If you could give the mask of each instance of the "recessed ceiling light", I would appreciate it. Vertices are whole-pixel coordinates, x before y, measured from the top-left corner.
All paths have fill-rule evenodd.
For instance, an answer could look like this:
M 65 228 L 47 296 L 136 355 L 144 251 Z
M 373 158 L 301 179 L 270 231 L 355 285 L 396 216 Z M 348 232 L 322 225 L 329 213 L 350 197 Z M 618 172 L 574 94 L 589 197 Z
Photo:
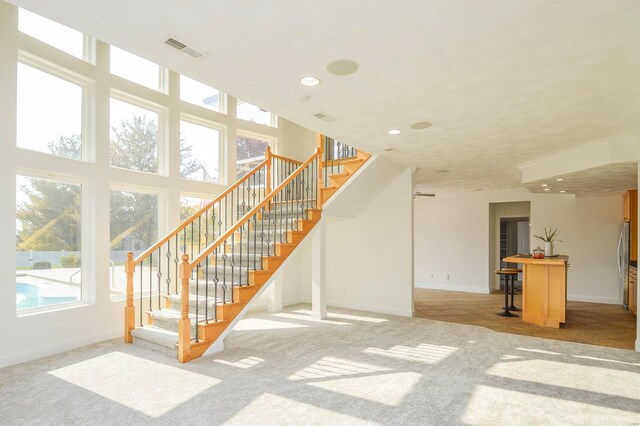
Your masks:
M 327 65 L 327 71 L 332 74 L 340 76 L 345 76 L 350 75 L 356 72 L 359 68 L 358 63 L 352 60 L 344 59 L 336 60 L 332 62 Z
M 542 187 L 548 187 L 548 184 L 541 184 Z
M 411 124 L 410 128 L 411 127 L 413 129 L 418 129 L 416 130 L 424 129 L 428 128 L 432 126 L 432 123 L 425 121 L 421 121 L 423 122 L 418 122 Z
M 312 87 L 316 86 L 320 84 L 320 80 L 316 77 L 312 76 L 305 76 L 307 77 L 303 77 L 300 81 L 301 84 L 308 87 Z
M 561 182 L 565 180 L 564 178 L 557 178 L 556 180 L 557 182 Z
M 544 191 L 551 191 L 551 189 L 549 188 L 545 188 Z
M 389 129 L 387 133 L 390 135 L 397 135 L 401 133 L 401 130 L 397 129 L 391 129 L 390 131 Z
M 568 191 L 564 190 L 561 190 L 558 192 L 562 193 L 566 193 Z

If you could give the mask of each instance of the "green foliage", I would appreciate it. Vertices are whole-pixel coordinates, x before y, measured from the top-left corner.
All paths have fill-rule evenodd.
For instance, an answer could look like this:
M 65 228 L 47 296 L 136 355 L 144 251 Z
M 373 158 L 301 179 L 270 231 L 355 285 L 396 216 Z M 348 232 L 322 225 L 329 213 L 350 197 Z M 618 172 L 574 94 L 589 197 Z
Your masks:
M 72 255 L 67 255 L 62 257 L 60 261 L 63 268 L 76 268 L 81 266 L 81 261 L 79 257 L 75 255 L 71 254 Z
M 35 250 L 39 251 L 54 250 L 63 250 L 74 251 L 79 250 L 81 239 L 81 228 L 79 223 L 81 212 L 81 188 L 77 185 L 66 184 L 33 178 L 26 178 L 20 189 L 28 200 L 18 205 L 16 215 L 22 226 L 18 234 L 17 243 L 27 242 L 26 247 L 21 247 L 25 250 Z M 48 229 L 36 237 L 43 228 Z
M 58 183 L 34 178 L 26 178 L 26 183 L 19 188 L 24 194 L 26 200 L 17 206 L 17 218 L 21 224 L 21 228 L 17 235 L 16 244 L 23 250 L 61 250 L 76 251 L 80 249 L 81 186 Z M 157 143 L 158 128 L 156 122 L 142 117 L 134 117 L 113 127 L 110 150 L 111 164 L 115 166 L 143 172 L 158 172 Z M 157 197 L 153 195 L 113 191 L 111 198 L 111 235 L 112 239 L 133 227 L 129 235 L 139 239 L 148 244 L 153 243 L 157 236 Z M 81 138 L 79 134 L 73 134 L 48 143 L 52 154 L 79 159 L 81 158 Z M 181 150 L 181 165 L 183 173 L 191 173 L 201 167 L 199 161 L 193 157 L 191 146 L 183 146 Z
M 38 261 L 33 264 L 33 270 L 39 270 L 52 269 L 52 266 L 50 262 L 46 261 Z

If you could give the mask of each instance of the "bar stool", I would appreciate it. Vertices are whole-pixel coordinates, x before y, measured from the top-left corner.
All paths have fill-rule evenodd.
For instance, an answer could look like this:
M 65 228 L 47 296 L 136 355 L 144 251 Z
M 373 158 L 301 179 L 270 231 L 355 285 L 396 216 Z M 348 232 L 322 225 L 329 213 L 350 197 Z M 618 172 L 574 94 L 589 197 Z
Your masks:
M 496 314 L 496 315 L 507 317 L 517 317 L 519 316 L 509 311 L 512 310 L 518 310 L 513 304 L 513 290 L 515 278 L 519 273 L 517 269 L 510 268 L 508 269 L 504 269 L 496 270 L 495 273 L 505 278 L 504 291 L 505 296 L 505 300 L 504 311 Z M 511 308 L 509 305 L 509 281 L 511 281 L 512 290 L 511 295 Z
M 509 306 L 509 310 L 512 311 L 521 311 L 523 310 L 519 308 L 514 305 L 515 283 L 515 279 L 518 275 L 514 276 L 511 276 L 511 292 L 510 290 L 511 298 L 511 305 Z M 518 268 L 502 268 L 503 271 L 522 273 L 522 269 Z M 505 283 L 508 278 L 509 277 L 505 277 Z

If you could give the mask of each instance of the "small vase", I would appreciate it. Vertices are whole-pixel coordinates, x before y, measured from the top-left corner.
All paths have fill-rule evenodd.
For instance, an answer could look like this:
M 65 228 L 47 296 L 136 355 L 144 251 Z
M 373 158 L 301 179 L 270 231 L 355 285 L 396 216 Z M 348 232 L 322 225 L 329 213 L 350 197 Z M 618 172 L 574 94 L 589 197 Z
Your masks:
M 545 256 L 548 257 L 552 257 L 553 255 L 553 243 L 551 242 L 545 242 Z

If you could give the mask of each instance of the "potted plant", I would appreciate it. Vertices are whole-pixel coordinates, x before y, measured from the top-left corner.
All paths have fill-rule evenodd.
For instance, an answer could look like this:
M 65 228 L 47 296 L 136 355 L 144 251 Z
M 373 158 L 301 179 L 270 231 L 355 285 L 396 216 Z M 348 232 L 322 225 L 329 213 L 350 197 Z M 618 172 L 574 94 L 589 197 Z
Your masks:
M 555 241 L 564 242 L 557 238 L 558 233 L 558 229 L 548 228 L 544 227 L 544 235 L 534 235 L 534 237 L 539 239 L 545 242 L 545 257 L 553 257 L 553 247 Z

